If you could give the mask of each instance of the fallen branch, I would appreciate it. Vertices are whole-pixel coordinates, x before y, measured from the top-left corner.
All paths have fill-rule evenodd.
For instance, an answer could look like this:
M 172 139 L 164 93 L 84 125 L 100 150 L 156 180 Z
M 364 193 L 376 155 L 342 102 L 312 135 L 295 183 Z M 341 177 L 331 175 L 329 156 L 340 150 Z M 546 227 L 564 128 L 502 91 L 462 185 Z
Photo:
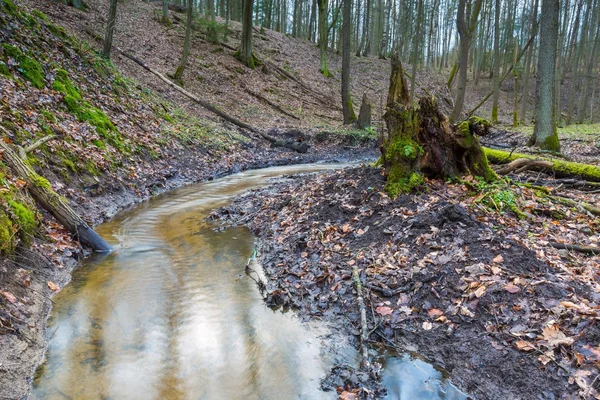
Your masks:
M 278 111 L 285 115 L 300 121 L 300 118 L 295 115 L 292 113 L 283 109 L 282 107 L 263 96 L 258 93 L 257 93 L 246 87 L 244 87 L 244 90 L 251 95 L 262 101 L 266 103 Z
M 300 143 L 281 140 L 269 135 L 234 117 L 220 110 L 215 106 L 199 98 L 176 84 L 159 72 L 155 70 L 134 56 L 116 47 L 115 48 L 123 55 L 158 77 L 164 82 L 190 99 L 201 105 L 201 106 L 217 115 L 223 119 L 237 126 L 259 135 L 271 143 L 274 147 L 283 147 L 291 149 L 300 153 L 306 153 L 308 150 L 308 145 L 304 143 Z
M 577 207 L 583 209 L 596 216 L 600 216 L 600 208 L 595 207 L 585 202 L 579 202 L 565 197 L 555 196 L 549 196 L 549 198 L 559 203 L 570 206 Z
M 559 249 L 563 249 L 571 251 L 581 252 L 582 253 L 596 255 L 600 255 L 600 247 L 591 246 L 577 245 L 563 243 L 553 242 L 548 242 L 549 246 Z
M 530 155 L 519 153 L 515 153 L 483 147 L 484 151 L 490 163 L 495 164 L 506 164 L 519 159 L 523 159 L 552 162 L 552 167 L 542 166 L 531 166 L 532 170 L 547 172 L 551 171 L 556 176 L 560 178 L 570 177 L 568 178 L 577 177 L 587 181 L 600 182 L 600 167 L 594 165 L 584 164 L 560 160 L 551 160 L 543 159 Z
M 64 198 L 52 190 L 48 181 L 36 173 L 5 141 L 0 139 L 0 148 L 2 155 L 2 159 L 6 166 L 10 169 L 14 176 L 18 177 L 27 183 L 26 188 L 33 198 L 60 223 L 71 232 L 71 234 L 79 240 L 79 242 L 90 247 L 96 251 L 107 252 L 112 250 L 111 246 L 91 228 L 87 224 L 68 204 Z M 0 127 L 5 134 L 9 134 L 5 128 Z
M 552 168 L 553 164 L 552 162 L 543 160 L 530 160 L 532 159 L 519 158 L 507 164 L 496 170 L 496 173 L 500 175 L 505 175 L 514 171 L 518 172 L 522 172 L 528 169 L 537 168 Z
M 364 369 L 370 366 L 368 354 L 368 329 L 366 315 L 366 309 L 362 289 L 362 285 L 358 268 L 356 264 L 353 267 L 353 272 L 352 276 L 356 287 L 357 295 L 357 299 L 360 310 L 361 324 L 361 334 L 360 338 L 362 357 L 361 365 Z
M 24 150 L 25 154 L 29 153 L 37 149 L 46 143 L 57 138 L 58 138 L 58 136 L 53 134 L 54 135 L 49 135 L 42 138 L 35 142 L 29 146 L 24 148 Z

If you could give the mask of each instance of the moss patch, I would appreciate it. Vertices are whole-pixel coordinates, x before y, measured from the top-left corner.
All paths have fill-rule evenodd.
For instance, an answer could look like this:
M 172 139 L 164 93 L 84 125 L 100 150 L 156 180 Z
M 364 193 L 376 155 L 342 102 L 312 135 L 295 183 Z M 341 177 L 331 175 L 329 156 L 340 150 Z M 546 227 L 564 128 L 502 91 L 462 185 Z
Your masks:
M 15 201 L 9 201 L 9 205 L 12 211 L 16 218 L 16 221 L 18 226 L 21 239 L 27 244 L 29 244 L 31 236 L 36 232 L 38 225 L 38 221 L 35 212 L 23 204 L 19 202 Z
M 385 191 L 390 197 L 394 198 L 401 194 L 411 193 L 420 186 L 424 185 L 425 181 L 422 174 L 414 172 L 407 176 L 405 171 L 395 170 L 396 166 L 394 166 L 390 172 L 385 187 Z
M 39 89 L 43 88 L 45 85 L 45 75 L 42 67 L 39 62 L 23 53 L 19 48 L 8 44 L 4 44 L 3 49 L 6 56 L 13 58 L 19 63 L 17 69 L 22 76 L 29 81 L 30 81 L 33 86 Z
M 65 70 L 59 69 L 57 71 L 55 80 L 53 85 L 53 89 L 65 95 L 69 95 L 76 100 L 81 100 L 81 95 L 78 89 L 73 85 L 68 76 L 68 74 Z
M 0 253 L 5 255 L 10 254 L 14 251 L 15 241 L 15 227 L 10 219 L 4 211 L 0 210 Z

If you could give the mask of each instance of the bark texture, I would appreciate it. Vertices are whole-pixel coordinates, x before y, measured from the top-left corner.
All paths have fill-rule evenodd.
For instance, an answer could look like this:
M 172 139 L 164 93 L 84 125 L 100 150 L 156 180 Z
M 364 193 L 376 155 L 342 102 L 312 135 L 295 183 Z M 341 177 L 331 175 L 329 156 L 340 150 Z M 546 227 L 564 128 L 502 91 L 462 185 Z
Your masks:
M 401 193 L 410 191 L 424 182 L 424 177 L 437 178 L 448 178 L 468 174 L 481 177 L 487 181 L 492 181 L 498 178 L 489 166 L 485 155 L 477 137 L 485 135 L 490 126 L 488 121 L 473 117 L 457 125 L 452 125 L 440 111 L 432 97 L 424 97 L 420 99 L 417 107 L 411 104 L 403 69 L 399 61 L 393 59 L 386 111 L 384 117 L 389 135 L 382 141 L 382 161 L 387 179 L 386 189 L 390 195 L 395 196 Z
M 538 72 L 536 88 L 535 122 L 534 131 L 527 145 L 535 145 L 542 149 L 560 152 L 560 146 L 557 133 L 555 110 L 555 94 L 554 87 L 558 32 L 559 10 L 559 0 L 543 0 L 541 13 L 540 46 L 538 62 Z

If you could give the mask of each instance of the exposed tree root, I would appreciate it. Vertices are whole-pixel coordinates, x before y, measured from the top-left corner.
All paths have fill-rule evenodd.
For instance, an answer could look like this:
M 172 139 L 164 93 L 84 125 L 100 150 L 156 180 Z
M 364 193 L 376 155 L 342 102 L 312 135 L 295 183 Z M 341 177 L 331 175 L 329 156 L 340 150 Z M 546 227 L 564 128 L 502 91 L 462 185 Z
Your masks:
M 530 169 L 544 172 L 550 172 L 560 178 L 570 178 L 577 177 L 587 181 L 600 182 L 600 167 L 592 165 L 571 162 L 560 160 L 547 160 L 527 154 L 515 153 L 499 150 L 483 148 L 489 162 L 495 164 L 503 164 L 510 163 L 519 159 L 524 159 L 538 161 L 545 161 L 553 164 L 549 167 L 542 163 L 540 166 L 531 165 Z
M 215 106 L 201 99 L 193 94 L 182 88 L 159 72 L 155 70 L 134 56 L 116 47 L 115 47 L 122 55 L 128 58 L 155 75 L 170 86 L 198 104 L 217 115 L 223 119 L 237 126 L 259 135 L 271 143 L 274 147 L 283 147 L 288 148 L 300 153 L 306 153 L 308 150 L 308 145 L 304 143 L 300 143 L 289 141 L 281 140 L 269 135 L 250 125 L 220 110 Z
M 552 168 L 553 164 L 552 162 L 543 160 L 533 160 L 522 158 L 513 161 L 497 169 L 496 168 L 496 173 L 501 175 L 505 175 L 514 171 L 518 173 L 535 167 L 540 168 Z

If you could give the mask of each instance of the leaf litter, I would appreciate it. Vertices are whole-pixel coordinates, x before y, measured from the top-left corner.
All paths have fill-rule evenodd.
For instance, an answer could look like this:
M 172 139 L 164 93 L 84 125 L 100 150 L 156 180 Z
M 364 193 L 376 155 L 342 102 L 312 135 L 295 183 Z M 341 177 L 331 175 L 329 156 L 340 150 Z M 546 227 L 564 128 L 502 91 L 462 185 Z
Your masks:
M 384 181 L 379 169 L 364 166 L 324 174 L 294 177 L 270 187 L 253 191 L 236 199 L 231 206 L 214 213 L 211 218 L 228 226 L 243 218 L 258 238 L 259 257 L 268 275 L 267 302 L 270 306 L 295 308 L 304 318 L 320 318 L 353 338 L 357 347 L 361 319 L 351 276 L 353 265 L 358 265 L 365 295 L 370 342 L 374 348 L 391 344 L 406 349 L 417 347 L 421 354 L 448 371 L 455 384 L 475 398 L 514 399 L 580 399 L 599 398 L 600 350 L 600 331 L 596 323 L 600 315 L 599 256 L 588 256 L 547 247 L 549 239 L 594 244 L 599 239 L 599 220 L 561 205 L 552 205 L 566 220 L 555 221 L 550 214 L 517 215 L 511 212 L 493 212 L 480 206 L 466 184 L 429 181 L 423 194 L 401 196 L 393 201 L 383 191 Z M 381 394 L 373 375 L 351 380 L 347 368 L 341 368 L 346 374 L 337 374 L 337 379 L 324 378 L 323 387 L 348 396 L 352 393 L 362 398 L 375 398 Z M 529 188 L 519 187 L 520 194 L 528 198 L 532 207 L 544 207 Z

